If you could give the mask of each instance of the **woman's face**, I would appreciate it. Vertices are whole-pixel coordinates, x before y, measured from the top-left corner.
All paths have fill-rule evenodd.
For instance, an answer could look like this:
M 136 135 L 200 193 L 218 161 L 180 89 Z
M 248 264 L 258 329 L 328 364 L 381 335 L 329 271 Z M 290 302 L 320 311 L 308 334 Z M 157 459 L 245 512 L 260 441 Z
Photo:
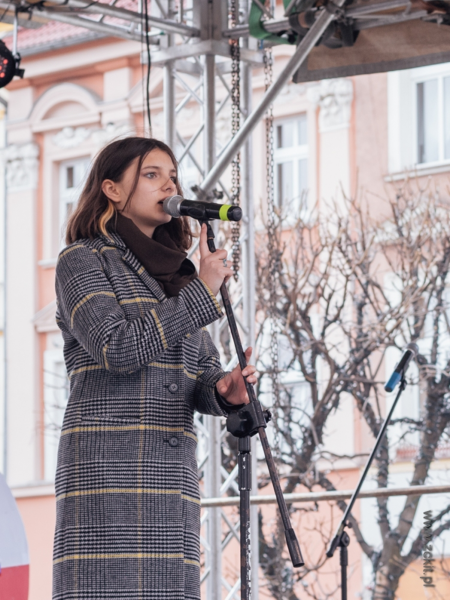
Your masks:
M 134 160 L 126 170 L 120 182 L 114 182 L 110 180 L 105 180 L 102 185 L 102 189 L 106 196 L 115 203 L 116 207 L 124 216 L 129 217 L 142 232 L 151 237 L 156 227 L 170 221 L 172 217 L 163 211 L 163 200 L 168 197 L 177 194 L 176 179 L 176 171 L 170 155 L 159 149 L 154 149 L 144 159 L 141 166 L 136 189 L 130 201 L 126 204 L 135 180 L 138 157 Z

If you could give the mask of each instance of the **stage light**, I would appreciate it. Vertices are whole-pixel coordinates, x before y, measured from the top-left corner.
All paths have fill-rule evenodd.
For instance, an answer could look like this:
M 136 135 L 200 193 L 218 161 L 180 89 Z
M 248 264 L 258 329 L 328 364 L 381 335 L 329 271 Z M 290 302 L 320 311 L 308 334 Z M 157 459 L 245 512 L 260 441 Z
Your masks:
M 20 69 L 20 62 L 21 58 L 18 53 L 14 56 L 13 54 L 2 40 L 0 40 L 0 88 L 4 87 L 10 83 L 14 76 L 23 77 L 24 73 L 24 69 Z

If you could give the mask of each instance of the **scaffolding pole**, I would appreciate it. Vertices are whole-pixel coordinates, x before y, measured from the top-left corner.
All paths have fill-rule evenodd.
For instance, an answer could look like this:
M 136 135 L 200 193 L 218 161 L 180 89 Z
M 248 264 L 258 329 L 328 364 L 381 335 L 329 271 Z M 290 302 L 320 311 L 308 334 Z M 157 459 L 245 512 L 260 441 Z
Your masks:
M 175 149 L 176 144 L 175 111 L 175 83 L 174 66 L 172 62 L 168 62 L 164 67 L 164 81 L 163 86 L 164 108 L 164 141 L 171 149 Z
M 254 290 L 255 272 L 254 223 L 254 207 L 252 165 L 253 157 L 251 136 L 249 136 L 244 143 L 241 154 L 242 174 L 241 178 L 242 186 L 242 205 L 244 217 L 243 227 L 245 228 L 245 234 L 242 246 L 242 272 L 243 308 L 243 319 L 246 332 L 244 341 L 246 346 L 251 346 L 254 350 L 256 337 L 255 328 L 255 294 Z M 250 512 L 251 550 L 251 594 L 252 600 L 258 600 L 259 594 L 258 586 L 259 574 L 258 510 L 256 506 L 252 506 Z M 244 121 L 251 114 L 252 106 L 252 65 L 248 62 L 242 62 L 241 69 L 241 110 Z M 252 465 L 252 490 L 257 490 L 257 454 L 256 437 L 252 437 L 251 441 Z M 242 7 L 245 18 L 248 18 L 249 3 L 244 2 Z M 241 44 L 244 49 L 249 49 L 249 39 L 244 39 Z

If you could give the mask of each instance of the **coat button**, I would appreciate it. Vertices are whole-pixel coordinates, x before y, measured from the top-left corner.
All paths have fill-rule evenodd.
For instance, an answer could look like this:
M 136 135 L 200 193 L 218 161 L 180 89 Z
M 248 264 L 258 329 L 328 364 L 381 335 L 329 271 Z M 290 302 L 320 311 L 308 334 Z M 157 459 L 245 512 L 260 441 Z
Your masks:
M 179 441 L 177 437 L 174 436 L 169 439 L 169 445 L 172 447 L 177 447 L 179 445 Z
M 168 388 L 171 393 L 173 393 L 177 392 L 178 388 L 178 385 L 175 383 L 171 383 Z

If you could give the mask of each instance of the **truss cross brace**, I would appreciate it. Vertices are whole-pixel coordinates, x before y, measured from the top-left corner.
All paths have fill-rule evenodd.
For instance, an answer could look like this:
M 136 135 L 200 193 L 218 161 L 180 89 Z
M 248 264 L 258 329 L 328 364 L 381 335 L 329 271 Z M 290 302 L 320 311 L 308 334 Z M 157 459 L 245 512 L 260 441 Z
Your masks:
M 284 86 L 298 69 L 334 18 L 334 14 L 322 8 L 322 13 L 300 43 L 295 52 L 277 78 L 268 89 L 258 105 L 248 117 L 235 137 L 229 143 L 214 166 L 206 176 L 200 187 L 200 194 L 204 197 L 208 195 L 255 127 L 263 118 L 268 108 L 273 102 Z M 335 4 L 338 8 L 344 4 L 345 0 L 337 0 Z

